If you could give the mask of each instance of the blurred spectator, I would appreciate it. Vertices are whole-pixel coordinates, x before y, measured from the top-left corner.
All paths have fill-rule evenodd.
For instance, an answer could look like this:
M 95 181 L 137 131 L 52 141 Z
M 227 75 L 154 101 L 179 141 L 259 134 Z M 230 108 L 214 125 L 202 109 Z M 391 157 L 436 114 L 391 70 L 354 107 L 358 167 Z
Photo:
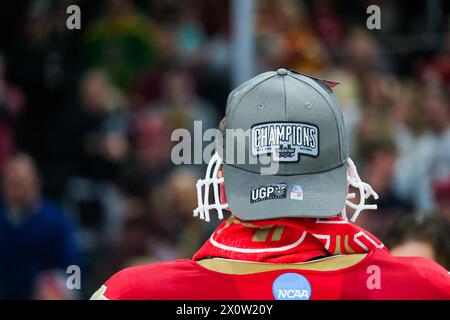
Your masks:
M 381 72 L 369 72 L 364 75 L 362 84 L 363 86 L 363 110 L 362 121 L 359 127 L 359 134 L 362 139 L 380 136 L 381 135 L 394 135 L 396 127 L 395 117 L 393 117 L 395 103 L 400 91 L 400 85 L 397 79 L 390 74 Z
M 155 111 L 153 112 L 141 113 L 136 119 L 134 123 L 133 134 L 136 160 L 138 165 L 143 167 L 143 168 L 149 175 L 153 176 L 152 182 L 156 182 L 159 180 L 155 177 L 167 175 L 169 169 L 172 169 L 172 165 L 170 157 L 170 151 L 172 144 L 170 140 L 170 124 L 163 112 L 160 113 Z M 148 142 L 152 140 L 152 144 Z
M 73 84 L 73 80 L 76 76 L 77 61 L 72 58 L 76 52 L 68 50 L 67 34 L 59 33 L 67 28 L 58 28 L 55 11 L 59 2 L 44 0 L 27 1 L 26 11 L 24 15 L 20 34 L 11 44 L 7 51 L 8 75 L 12 82 L 24 91 L 26 98 L 23 113 L 16 129 L 17 134 L 18 148 L 27 150 L 41 165 L 44 174 L 51 170 L 49 163 L 54 152 L 52 148 L 52 137 L 61 115 L 66 109 L 66 105 L 69 101 L 68 96 Z
M 361 142 L 360 152 L 362 156 L 363 172 L 364 181 L 371 185 L 378 194 L 380 199 L 374 201 L 378 207 L 376 216 L 369 212 L 361 216 L 358 223 L 368 230 L 380 236 L 387 230 L 393 222 L 396 216 L 410 212 L 413 208 L 411 203 L 403 200 L 398 196 L 393 188 L 393 177 L 397 155 L 394 142 L 387 136 L 375 136 Z
M 448 29 L 447 32 L 443 38 L 442 44 L 442 48 L 432 57 L 426 61 L 423 61 L 418 65 L 417 70 L 419 81 L 421 81 L 422 85 L 432 85 L 437 86 L 441 85 L 444 86 L 445 90 L 450 91 L 450 32 Z
M 65 177 L 63 194 L 65 202 L 85 234 L 83 246 L 90 250 L 114 237 L 120 227 L 120 198 L 117 191 L 116 183 L 122 166 L 127 160 L 129 151 L 128 130 L 128 119 L 126 115 L 126 101 L 121 91 L 111 83 L 109 76 L 101 70 L 89 70 L 81 79 L 79 95 L 80 102 L 79 107 L 67 113 L 59 131 L 58 142 L 58 148 L 61 158 L 59 165 L 63 164 Z
M 38 281 L 44 272 L 52 272 L 58 270 L 65 272 L 69 265 L 80 265 L 80 254 L 74 228 L 57 205 L 41 196 L 40 183 L 37 170 L 32 160 L 26 155 L 20 154 L 10 159 L 5 166 L 3 182 L 3 199 L 0 203 L 0 297 L 8 299 L 23 299 L 38 298 L 42 288 L 38 285 L 43 283 Z M 44 287 L 48 282 L 44 280 Z M 65 290 L 57 290 L 61 292 Z
M 398 256 L 418 256 L 433 259 L 449 271 L 450 267 L 450 223 L 437 215 L 432 216 L 414 215 L 407 215 L 400 218 L 394 225 L 387 236 L 386 245 L 389 247 L 392 254 Z
M 343 48 L 343 56 L 345 62 L 357 76 L 358 78 L 363 79 L 366 74 L 375 71 L 385 71 L 392 70 L 390 62 L 387 56 L 383 54 L 384 52 L 375 38 L 368 30 L 360 26 L 352 26 L 346 34 L 345 42 Z
M 335 4 L 331 1 L 327 0 L 321 0 L 317 1 L 314 1 L 313 6 L 312 18 L 311 19 L 312 23 L 324 44 L 328 47 L 331 52 L 339 50 L 339 46 L 341 41 L 343 40 L 345 28 L 345 24 L 339 16 L 334 7 Z
M 22 91 L 8 83 L 6 79 L 6 63 L 2 54 L 0 52 L 0 172 L 2 171 L 6 161 L 11 155 L 15 147 L 15 126 L 18 119 L 23 110 L 24 102 L 24 95 Z
M 401 84 L 394 97 L 393 108 L 391 112 L 392 120 L 392 130 L 397 148 L 401 157 L 408 157 L 414 150 L 417 137 L 423 132 L 423 123 L 421 115 L 420 108 L 418 101 L 417 87 L 413 84 L 409 82 Z
M 85 74 L 81 81 L 80 95 L 81 99 L 81 105 L 79 109 L 67 115 L 62 131 L 66 131 L 61 142 L 62 151 L 66 153 L 67 161 L 78 167 L 73 173 L 79 176 L 100 180 L 109 180 L 115 177 L 119 163 L 124 161 L 128 148 L 128 143 L 126 138 L 127 130 L 127 121 L 124 108 L 126 103 L 120 91 L 112 85 L 109 78 L 102 70 L 91 70 Z M 68 145 L 67 141 L 73 142 Z
M 201 50 L 204 44 L 205 38 L 205 33 L 199 21 L 199 1 L 188 1 L 191 5 L 180 6 L 179 9 L 180 12 L 178 21 L 175 25 L 176 27 L 175 32 L 176 36 L 177 58 L 183 65 L 196 65 L 199 61 Z
M 148 66 L 154 64 L 157 60 L 158 53 L 156 36 L 157 32 L 157 27 L 151 19 L 140 11 L 131 0 L 107 0 L 105 14 L 98 19 L 98 21 L 91 25 L 86 34 L 85 42 L 86 64 L 91 67 L 100 67 L 105 69 L 112 78 L 115 84 L 123 88 L 128 87 L 137 75 Z
M 167 115 L 167 122 L 171 130 L 178 128 L 186 128 L 193 131 L 194 121 L 201 121 L 203 130 L 215 127 L 218 122 L 217 110 L 207 101 L 196 94 L 195 87 L 195 82 L 192 76 L 186 71 L 180 69 L 178 70 L 171 70 L 164 74 L 162 81 L 162 94 L 161 99 L 151 104 L 151 108 Z
M 165 239 L 170 239 L 178 248 L 180 255 L 184 257 L 191 257 L 203 242 L 210 235 L 205 232 L 204 225 L 201 221 L 192 219 L 192 208 L 197 207 L 196 188 L 196 182 L 198 178 L 198 173 L 187 168 L 180 167 L 171 172 L 162 188 L 156 191 L 154 197 L 154 206 L 158 215 L 157 219 L 164 227 L 166 234 Z M 158 201 L 163 195 L 167 201 L 163 202 Z
M 444 91 L 433 89 L 424 90 L 420 98 L 421 114 L 426 126 L 426 130 L 419 138 L 415 145 L 415 148 L 409 156 L 403 168 L 399 168 L 398 174 L 399 180 L 403 183 L 400 187 L 409 198 L 413 200 L 418 209 L 425 212 L 432 212 L 435 208 L 435 204 L 433 198 L 433 183 L 446 178 L 450 175 L 450 103 L 448 97 Z
M 275 2 L 271 1 L 264 1 L 259 4 L 257 26 L 257 36 L 260 53 L 261 62 L 260 69 L 264 70 L 277 68 L 283 66 L 298 70 L 307 74 L 315 74 L 323 68 L 327 58 L 327 54 L 317 36 L 311 26 L 309 19 L 308 8 L 301 1 L 285 0 Z

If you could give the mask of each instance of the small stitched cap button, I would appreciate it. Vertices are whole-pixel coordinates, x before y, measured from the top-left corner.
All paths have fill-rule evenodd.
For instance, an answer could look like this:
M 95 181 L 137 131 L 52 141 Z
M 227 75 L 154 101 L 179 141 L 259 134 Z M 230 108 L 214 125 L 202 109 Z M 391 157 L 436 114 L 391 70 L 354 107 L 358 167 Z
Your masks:
M 285 75 L 287 74 L 287 70 L 283 68 L 279 68 L 277 71 L 278 74 L 281 75 Z

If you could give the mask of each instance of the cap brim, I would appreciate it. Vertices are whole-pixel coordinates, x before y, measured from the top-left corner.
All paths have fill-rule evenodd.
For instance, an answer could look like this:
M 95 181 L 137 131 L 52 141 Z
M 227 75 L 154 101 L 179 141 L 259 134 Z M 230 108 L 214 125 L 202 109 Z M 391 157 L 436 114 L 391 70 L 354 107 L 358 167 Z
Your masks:
M 233 214 L 239 218 L 245 220 L 257 220 L 278 218 L 285 217 L 330 217 L 338 215 L 344 209 L 347 193 L 347 166 L 344 164 L 328 171 L 312 174 L 282 176 L 266 175 L 262 175 L 244 170 L 230 165 L 223 165 L 225 180 L 225 188 L 228 204 Z M 251 203 L 251 192 L 252 188 L 257 188 L 275 184 L 286 184 L 287 188 L 285 193 L 285 197 L 274 199 L 266 199 Z M 295 193 L 291 193 L 295 187 L 298 191 L 300 186 L 303 194 Z

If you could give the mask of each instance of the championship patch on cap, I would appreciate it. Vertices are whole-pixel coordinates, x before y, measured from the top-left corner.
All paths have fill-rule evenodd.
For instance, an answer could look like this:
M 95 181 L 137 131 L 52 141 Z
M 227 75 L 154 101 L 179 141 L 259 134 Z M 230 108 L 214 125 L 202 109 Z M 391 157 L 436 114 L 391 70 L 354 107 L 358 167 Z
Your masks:
M 275 184 L 264 185 L 256 187 L 251 188 L 250 203 L 260 202 L 260 201 L 276 199 L 286 198 L 287 192 L 287 183 L 279 183 Z
M 299 155 L 304 155 L 316 157 L 319 155 L 319 139 L 318 128 L 314 125 L 304 123 L 282 122 L 273 122 L 255 125 L 251 128 L 252 146 L 252 155 L 254 156 L 271 154 L 273 160 L 280 162 L 295 162 L 299 161 Z

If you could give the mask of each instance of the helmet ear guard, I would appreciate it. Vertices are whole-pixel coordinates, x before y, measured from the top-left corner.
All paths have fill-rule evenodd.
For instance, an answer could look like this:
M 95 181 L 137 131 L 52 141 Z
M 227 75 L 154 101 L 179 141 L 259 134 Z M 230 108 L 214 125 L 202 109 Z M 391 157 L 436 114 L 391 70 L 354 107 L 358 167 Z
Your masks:
M 210 220 L 210 210 L 216 209 L 219 221 L 223 219 L 223 210 L 230 210 L 226 197 L 223 172 L 221 169 L 223 163 L 221 158 L 217 152 L 213 156 L 208 164 L 205 177 L 204 179 L 199 179 L 196 184 L 198 206 L 193 212 L 193 216 L 209 222 Z M 378 199 L 378 194 L 374 191 L 370 185 L 362 181 L 359 176 L 354 162 L 349 158 L 347 160 L 347 184 L 357 189 L 359 193 L 359 202 L 355 203 L 348 200 L 356 198 L 355 193 L 348 193 L 344 207 L 341 212 L 337 214 L 341 216 L 346 221 L 355 222 L 358 217 L 363 210 L 377 210 L 377 204 L 365 204 L 365 200 L 372 196 L 375 200 Z M 353 215 L 349 221 L 347 216 L 346 207 L 347 206 L 355 210 Z M 211 184 L 213 188 L 213 195 L 214 199 L 212 204 L 209 203 L 210 191 Z

